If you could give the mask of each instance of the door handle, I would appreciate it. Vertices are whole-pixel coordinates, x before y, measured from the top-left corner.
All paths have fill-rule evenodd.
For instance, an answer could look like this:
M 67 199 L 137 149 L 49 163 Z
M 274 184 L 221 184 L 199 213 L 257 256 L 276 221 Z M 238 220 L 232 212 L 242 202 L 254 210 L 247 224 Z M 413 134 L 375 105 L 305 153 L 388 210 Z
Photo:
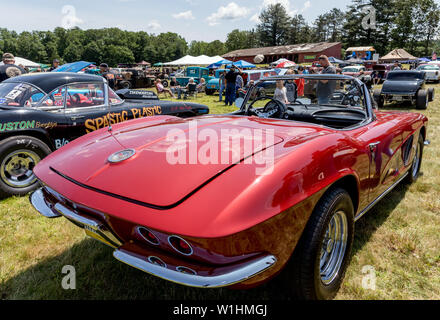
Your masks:
M 81 119 L 85 118 L 83 117 L 85 116 L 73 116 L 75 117 L 71 117 L 71 120 L 75 121 Z

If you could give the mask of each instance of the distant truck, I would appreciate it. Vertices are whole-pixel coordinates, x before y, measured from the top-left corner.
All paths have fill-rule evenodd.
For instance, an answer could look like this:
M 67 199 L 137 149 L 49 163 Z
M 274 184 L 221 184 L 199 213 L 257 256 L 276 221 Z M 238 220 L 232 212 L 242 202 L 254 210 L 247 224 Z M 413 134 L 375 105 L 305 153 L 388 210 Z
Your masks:
M 188 83 L 190 78 L 194 79 L 195 83 L 199 84 L 200 83 L 202 78 L 204 78 L 207 84 L 213 77 L 209 75 L 209 70 L 208 68 L 196 67 L 188 67 L 185 71 L 183 76 L 177 76 L 176 79 L 180 86 L 186 86 Z

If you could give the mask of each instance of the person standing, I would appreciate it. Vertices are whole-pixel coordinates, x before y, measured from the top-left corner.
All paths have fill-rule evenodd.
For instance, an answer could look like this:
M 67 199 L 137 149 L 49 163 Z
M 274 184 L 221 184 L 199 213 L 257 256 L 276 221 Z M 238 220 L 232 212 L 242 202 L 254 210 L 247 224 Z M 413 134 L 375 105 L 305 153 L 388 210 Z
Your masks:
M 115 75 L 109 71 L 109 66 L 105 63 L 101 63 L 100 68 L 101 75 L 107 80 L 108 84 L 111 89 L 115 89 Z
M 60 61 L 58 59 L 54 59 L 51 67 L 49 70 L 49 72 L 51 72 L 58 68 L 60 65 Z
M 402 69 L 399 62 L 397 61 L 395 61 L 393 69 L 393 71 L 398 71 L 402 70 Z
M 238 94 L 239 90 L 242 90 L 244 86 L 244 80 L 242 74 L 242 73 L 240 70 L 237 75 L 236 82 L 236 97 Z
M 319 80 L 317 85 L 317 89 L 318 104 L 328 104 L 333 93 L 334 93 L 336 86 L 336 80 Z M 323 55 L 319 57 L 319 61 L 320 65 L 324 68 L 321 72 L 321 74 L 336 74 L 336 69 L 329 61 L 327 55 Z
M 0 66 L 0 83 L 10 78 L 22 75 L 27 73 L 23 68 L 16 65 L 15 64 L 15 57 L 10 53 L 6 53 L 2 55 L 2 60 L 4 64 Z
M 226 80 L 225 75 L 226 77 L 226 71 L 224 71 L 220 73 L 219 80 L 219 102 L 222 102 L 223 98 L 223 93 L 226 87 Z
M 236 71 L 235 66 L 232 66 L 230 70 L 226 75 L 225 77 L 226 81 L 226 95 L 225 104 L 226 106 L 230 105 L 232 106 L 236 99 L 236 82 L 238 73 Z

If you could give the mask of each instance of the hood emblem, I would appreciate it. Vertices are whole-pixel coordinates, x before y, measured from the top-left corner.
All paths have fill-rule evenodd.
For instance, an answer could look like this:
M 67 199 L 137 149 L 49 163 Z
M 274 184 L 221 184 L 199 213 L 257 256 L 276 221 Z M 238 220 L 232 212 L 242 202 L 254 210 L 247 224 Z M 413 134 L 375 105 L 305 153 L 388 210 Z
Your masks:
M 108 162 L 113 163 L 119 163 L 127 160 L 132 157 L 136 154 L 136 151 L 133 149 L 128 149 L 120 151 L 119 151 L 113 154 L 108 158 Z

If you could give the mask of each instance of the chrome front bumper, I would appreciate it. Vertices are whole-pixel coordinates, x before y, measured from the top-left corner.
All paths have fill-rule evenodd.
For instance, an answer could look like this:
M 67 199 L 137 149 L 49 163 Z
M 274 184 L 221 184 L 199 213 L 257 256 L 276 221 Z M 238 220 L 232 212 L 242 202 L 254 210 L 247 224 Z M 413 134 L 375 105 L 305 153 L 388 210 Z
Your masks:
M 110 230 L 102 223 L 94 219 L 86 217 L 73 210 L 68 208 L 60 203 L 51 204 L 46 201 L 43 191 L 40 189 L 30 195 L 30 201 L 34 208 L 42 215 L 48 218 L 57 218 L 63 216 L 78 226 L 84 229 L 88 235 L 116 249 L 113 254 L 116 259 L 135 268 L 160 278 L 179 284 L 192 287 L 205 288 L 217 288 L 229 286 L 245 281 L 271 268 L 278 260 L 272 255 L 260 256 L 252 260 L 224 267 L 214 268 L 213 275 L 205 276 L 194 274 L 183 273 L 177 270 L 178 268 L 173 269 L 151 263 L 146 257 L 124 250 L 123 244 L 114 233 Z

